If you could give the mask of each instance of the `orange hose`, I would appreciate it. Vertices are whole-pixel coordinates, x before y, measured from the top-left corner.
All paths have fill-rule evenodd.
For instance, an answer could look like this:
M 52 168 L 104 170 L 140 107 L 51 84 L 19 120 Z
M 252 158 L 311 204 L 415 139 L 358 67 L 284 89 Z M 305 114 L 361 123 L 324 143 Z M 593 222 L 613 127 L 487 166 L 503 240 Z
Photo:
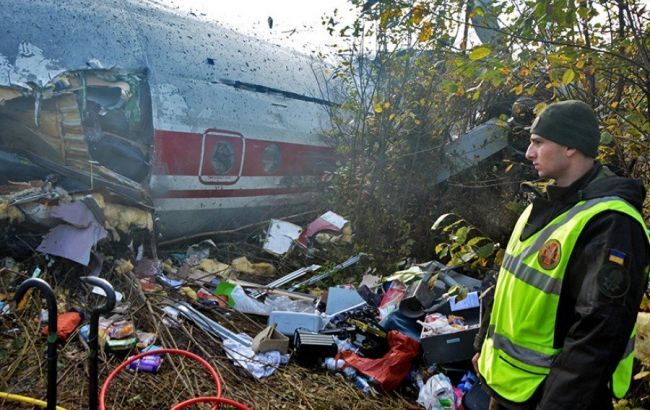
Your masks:
M 218 398 L 221 396 L 222 390 L 221 381 L 218 375 L 212 366 L 202 358 L 188 351 L 177 349 L 161 349 L 145 352 L 131 357 L 122 363 L 110 373 L 102 386 L 99 397 L 99 410 L 105 410 L 105 397 L 109 386 L 114 377 L 132 362 L 146 356 L 164 354 L 174 354 L 184 356 L 195 360 L 205 367 L 213 378 L 214 379 Z
M 241 410 L 250 410 L 249 407 L 235 401 L 221 397 L 200 397 L 187 400 L 174 406 L 171 410 L 179 410 L 191 405 L 198 403 L 210 402 L 214 403 L 225 404 L 229 405 Z

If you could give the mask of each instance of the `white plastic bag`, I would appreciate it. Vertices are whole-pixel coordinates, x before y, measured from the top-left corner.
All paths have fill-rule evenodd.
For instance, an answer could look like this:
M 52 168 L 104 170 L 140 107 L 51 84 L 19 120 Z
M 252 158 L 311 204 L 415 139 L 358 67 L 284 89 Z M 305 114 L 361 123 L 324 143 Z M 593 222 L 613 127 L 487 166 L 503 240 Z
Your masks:
M 234 307 L 237 311 L 248 314 L 255 314 L 259 315 L 268 316 L 271 311 L 271 307 L 248 296 L 245 292 L 241 286 L 237 285 L 231 292 L 230 296 L 234 301 Z
M 453 410 L 455 407 L 455 398 L 453 390 L 453 387 L 449 378 L 443 374 L 436 374 L 427 380 L 427 381 L 421 389 L 418 396 L 417 403 L 429 410 Z
M 280 365 L 288 363 L 288 355 L 283 355 L 277 351 L 271 351 L 263 353 L 254 353 L 250 346 L 245 346 L 231 339 L 223 339 L 223 346 L 227 356 L 235 363 L 243 368 L 257 379 L 259 379 L 270 376 Z M 252 342 L 252 338 L 245 334 L 241 333 L 236 336 Z

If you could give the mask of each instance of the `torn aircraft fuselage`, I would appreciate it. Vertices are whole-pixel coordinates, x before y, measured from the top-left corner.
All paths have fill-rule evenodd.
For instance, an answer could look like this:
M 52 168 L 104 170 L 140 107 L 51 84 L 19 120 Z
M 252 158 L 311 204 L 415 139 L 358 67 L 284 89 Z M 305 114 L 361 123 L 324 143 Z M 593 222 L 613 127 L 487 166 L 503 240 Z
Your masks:
M 293 205 L 309 198 L 318 175 L 333 164 L 333 152 L 318 137 L 328 121 L 323 68 L 310 59 L 191 16 L 186 16 L 152 2 L 129 0 L 52 2 L 43 0 L 20 2 L 1 1 L 0 15 L 5 27 L 0 45 L 0 185 L 52 177 L 69 193 L 89 193 L 99 190 L 125 204 L 153 207 L 161 235 L 170 237 L 238 226 L 256 220 L 290 213 Z

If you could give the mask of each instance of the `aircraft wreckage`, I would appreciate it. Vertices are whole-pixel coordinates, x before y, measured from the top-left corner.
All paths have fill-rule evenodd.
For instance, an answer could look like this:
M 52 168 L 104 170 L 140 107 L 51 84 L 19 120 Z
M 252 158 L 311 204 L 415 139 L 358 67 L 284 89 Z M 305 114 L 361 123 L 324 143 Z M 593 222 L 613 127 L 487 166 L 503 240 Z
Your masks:
M 335 102 L 323 63 L 240 34 L 194 15 L 164 8 L 155 2 L 129 0 L 87 1 L 83 0 L 12 2 L 3 0 L 0 15 L 5 27 L 0 52 L 0 219 L 46 224 L 66 211 L 53 216 L 53 206 L 83 198 L 95 217 L 116 236 L 134 226 L 157 232 L 164 238 L 237 227 L 258 220 L 290 214 L 313 193 L 317 177 L 335 164 L 334 152 L 319 137 L 329 124 L 328 108 Z M 456 165 L 439 170 L 439 181 L 504 148 L 506 131 L 490 121 L 446 148 Z

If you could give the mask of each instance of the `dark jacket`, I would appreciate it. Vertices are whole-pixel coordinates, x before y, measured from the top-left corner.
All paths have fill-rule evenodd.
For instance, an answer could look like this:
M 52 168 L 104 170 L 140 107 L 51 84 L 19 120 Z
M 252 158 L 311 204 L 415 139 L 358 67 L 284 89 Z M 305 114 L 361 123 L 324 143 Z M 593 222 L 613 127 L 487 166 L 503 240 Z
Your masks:
M 640 224 L 628 216 L 615 211 L 599 213 L 583 229 L 571 255 L 560 295 L 555 332 L 555 347 L 561 349 L 545 381 L 528 402 L 515 405 L 491 392 L 504 408 L 578 409 L 612 409 L 612 395 L 608 383 L 624 351 L 636 319 L 638 310 L 647 282 L 646 268 L 650 262 L 650 247 Z M 533 201 L 533 209 L 522 234 L 523 241 L 542 228 L 554 218 L 582 200 L 608 196 L 616 196 L 625 200 L 641 212 L 645 191 L 641 182 L 617 176 L 606 167 L 595 165 L 588 173 L 568 187 L 549 186 L 545 194 L 539 194 Z M 490 306 L 482 322 L 482 328 L 475 346 L 479 351 L 489 319 Z M 612 249 L 625 255 L 623 266 L 609 260 Z M 617 280 L 610 281 L 612 269 L 617 269 Z

